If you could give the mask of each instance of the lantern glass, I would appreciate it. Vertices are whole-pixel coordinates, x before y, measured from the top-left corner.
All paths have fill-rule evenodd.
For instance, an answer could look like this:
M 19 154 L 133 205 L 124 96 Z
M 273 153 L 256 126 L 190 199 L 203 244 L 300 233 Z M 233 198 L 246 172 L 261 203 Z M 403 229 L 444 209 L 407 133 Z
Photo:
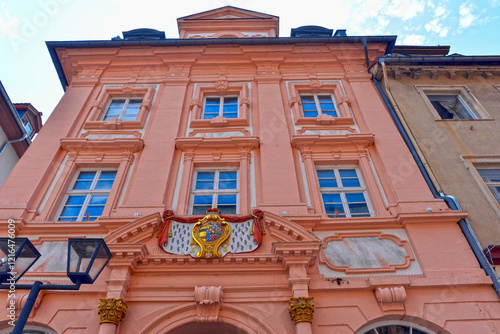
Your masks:
M 103 239 L 76 239 L 70 238 L 68 244 L 68 264 L 67 275 L 75 284 L 78 280 L 83 284 L 92 284 L 102 271 L 111 258 L 111 254 Z
M 11 281 L 11 280 L 18 281 L 25 273 L 38 259 L 41 256 L 39 252 L 27 238 L 0 238 L 0 282 Z

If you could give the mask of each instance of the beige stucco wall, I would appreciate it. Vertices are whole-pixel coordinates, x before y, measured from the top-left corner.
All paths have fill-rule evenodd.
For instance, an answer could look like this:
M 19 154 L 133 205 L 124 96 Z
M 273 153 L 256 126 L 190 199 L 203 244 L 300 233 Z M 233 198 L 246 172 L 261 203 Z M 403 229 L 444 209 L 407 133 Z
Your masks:
M 439 185 L 446 195 L 455 196 L 463 209 L 469 212 L 469 220 L 483 247 L 492 244 L 500 244 L 500 226 L 499 205 L 488 201 L 488 193 L 473 176 L 473 171 L 469 170 L 463 160 L 469 157 L 480 157 L 486 161 L 496 162 L 500 167 L 500 124 L 498 120 L 500 116 L 500 92 L 497 88 L 500 83 L 500 76 L 495 76 L 487 79 L 478 74 L 469 79 L 459 74 L 454 79 L 450 79 L 444 74 L 440 75 L 435 79 L 431 79 L 427 74 L 422 74 L 419 79 L 414 79 L 403 74 L 398 81 L 389 75 L 389 87 L 398 106 L 411 131 L 438 181 Z M 437 120 L 417 90 L 416 85 L 433 86 L 437 87 L 466 86 L 491 117 L 487 119 L 471 120 Z M 470 162 L 468 167 L 474 167 Z
M 17 155 L 11 145 L 9 144 L 5 149 L 0 156 L 0 186 L 2 185 L 12 170 L 19 159 Z M 9 141 L 3 130 L 0 127 L 0 150 L 7 141 Z

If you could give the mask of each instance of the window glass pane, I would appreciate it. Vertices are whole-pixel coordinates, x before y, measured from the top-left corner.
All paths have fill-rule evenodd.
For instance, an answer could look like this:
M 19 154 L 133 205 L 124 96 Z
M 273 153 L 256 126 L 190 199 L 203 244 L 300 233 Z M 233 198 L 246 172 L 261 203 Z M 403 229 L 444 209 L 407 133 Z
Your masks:
M 237 187 L 237 182 L 236 180 L 232 180 L 222 181 L 222 179 L 219 183 L 219 189 L 236 189 Z
M 218 208 L 221 212 L 221 214 L 236 214 L 236 205 L 219 205 Z
M 235 171 L 225 171 L 219 173 L 219 189 L 236 189 L 237 187 L 237 172 Z
M 128 104 L 126 108 L 125 112 L 122 118 L 122 120 L 127 121 L 134 121 L 136 120 L 140 110 L 140 107 L 142 103 L 142 99 L 131 99 Z
M 494 187 L 489 187 L 490 192 L 491 191 L 495 198 L 498 202 L 499 204 L 500 202 L 500 186 L 496 186 Z
M 86 219 L 88 213 L 89 217 L 98 217 L 102 214 L 104 207 L 104 205 L 90 205 L 88 206 L 83 218 L 84 222 Z
M 210 208 L 211 208 L 212 200 L 213 196 L 211 195 L 195 195 L 194 198 L 193 212 L 192 213 L 196 215 L 200 215 L 205 214 L 206 210 Z
M 477 169 L 478 172 L 484 181 L 488 183 L 489 182 L 500 182 L 500 169 Z
M 336 216 L 341 217 L 345 217 L 345 214 L 340 194 L 338 193 L 323 193 L 322 196 L 326 212 L 329 217 L 334 217 Z
M 476 115 L 472 111 L 466 104 L 464 100 L 457 94 L 443 95 L 437 95 L 433 94 L 431 95 L 427 95 L 427 97 L 442 119 L 477 119 Z
M 215 176 L 215 172 L 198 172 L 197 175 L 197 179 L 200 180 L 214 180 Z
M 115 171 L 102 171 L 100 175 L 99 180 L 108 179 L 112 179 L 113 181 L 115 177 L 117 172 Z
M 213 172 L 198 172 L 197 175 L 197 179 L 195 187 L 195 189 L 214 189 L 214 181 L 215 173 Z
M 78 180 L 93 180 L 96 174 L 96 171 L 81 171 L 79 175 L 78 176 Z
M 236 204 L 237 196 L 236 194 L 223 194 L 225 195 L 220 194 L 218 197 L 218 205 L 231 204 Z
M 104 120 L 107 120 L 113 118 L 119 118 L 120 115 L 122 111 L 126 100 L 124 99 L 113 99 L 108 109 L 104 118 Z
M 212 204 L 212 200 L 213 196 L 211 195 L 195 195 L 194 198 L 194 204 Z
M 301 102 L 304 104 L 305 103 L 315 103 L 314 96 L 312 95 L 301 95 L 300 98 L 301 98 Z
M 331 187 L 335 188 L 338 187 L 335 177 L 335 174 L 333 170 L 317 170 L 318 179 L 320 187 L 323 188 L 327 187 Z
M 98 205 L 96 204 L 102 205 L 100 204 L 105 205 L 108 197 L 108 195 L 92 195 L 91 199 L 90 200 L 89 205 Z
M 410 334 L 410 327 L 406 326 L 398 325 L 389 325 L 385 326 L 377 327 L 377 330 L 379 334 Z
M 102 171 L 98 181 L 95 187 L 95 189 L 101 190 L 102 189 L 111 189 L 114 182 L 114 179 L 116 175 L 116 171 Z
M 218 97 L 210 97 L 206 98 L 205 103 L 203 119 L 211 119 L 219 115 L 220 109 L 220 98 Z
M 303 109 L 305 112 L 308 111 L 315 111 L 317 110 L 316 105 L 315 103 L 309 104 L 311 103 L 303 103 L 302 106 L 303 104 Z
M 72 195 L 74 196 L 69 196 L 68 200 L 67 201 L 66 205 L 79 205 L 81 206 L 84 202 L 86 198 L 87 197 L 85 195 L 79 196 Z
M 341 178 L 343 188 L 344 187 L 359 187 L 361 186 L 355 170 L 353 169 L 342 169 L 338 171 Z
M 78 190 L 86 190 L 90 189 L 93 181 L 77 181 L 74 186 L 73 189 Z
M 63 211 L 61 215 L 61 217 L 73 217 L 76 219 L 78 216 L 81 210 L 81 206 L 66 206 Z
M 217 206 L 219 210 L 220 210 L 222 214 L 235 214 L 236 212 L 236 207 L 237 195 L 235 194 L 227 194 L 222 195 L 218 196 Z

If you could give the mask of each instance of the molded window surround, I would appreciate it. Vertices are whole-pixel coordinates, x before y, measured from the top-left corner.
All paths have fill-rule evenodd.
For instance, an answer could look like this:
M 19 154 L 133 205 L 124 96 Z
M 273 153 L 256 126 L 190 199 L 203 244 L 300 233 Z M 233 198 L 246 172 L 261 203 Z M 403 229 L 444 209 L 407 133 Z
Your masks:
M 226 81 L 216 81 L 213 85 L 203 84 L 195 84 L 194 97 L 191 101 L 190 105 L 191 115 L 190 128 L 212 127 L 241 126 L 249 126 L 249 120 L 250 101 L 247 84 L 231 84 Z
M 103 211 L 116 176 L 117 170 L 97 169 L 91 170 L 81 169 L 67 193 L 66 197 L 57 218 L 58 221 L 93 221 L 100 217 Z
M 257 137 L 240 137 L 233 137 L 229 140 L 224 138 L 224 147 L 220 146 L 221 138 L 210 138 L 196 137 L 180 138 L 176 140 L 176 147 L 183 152 L 182 173 L 177 180 L 178 187 L 175 192 L 173 205 L 176 209 L 176 214 L 198 214 L 213 203 L 219 206 L 226 205 L 228 210 L 234 210 L 238 213 L 249 213 L 251 208 L 250 189 L 251 178 L 250 171 L 252 151 L 258 147 L 259 142 Z M 234 208 L 234 195 L 236 195 L 236 208 Z M 193 207 L 200 206 L 199 210 L 195 211 Z M 211 203 L 207 202 L 211 195 Z M 220 195 L 229 195 L 225 197 Z
M 104 86 L 100 94 L 93 104 L 88 120 L 84 125 L 84 129 L 139 129 L 143 128 L 149 111 L 151 109 L 155 92 L 155 86 L 131 85 L 127 84 L 119 87 L 109 86 Z
M 462 86 L 458 85 L 454 86 L 426 86 L 416 85 L 415 87 L 425 102 L 428 108 L 437 120 L 468 120 L 491 119 L 491 117 L 466 86 Z
M 294 120 L 296 125 L 352 125 L 354 122 L 350 108 L 351 102 L 349 98 L 345 95 L 339 83 L 326 81 L 312 80 L 308 83 L 296 82 L 290 82 L 288 85 L 289 88 L 290 102 Z
M 462 156 L 461 158 L 467 168 L 479 186 L 487 200 L 500 217 L 500 156 L 496 155 L 494 156 Z
M 376 167 L 370 160 L 367 147 L 373 144 L 373 136 L 360 135 L 344 136 L 319 136 L 299 135 L 292 138 L 292 144 L 300 153 L 302 160 L 304 173 L 303 178 L 309 197 L 312 213 L 320 213 L 324 219 L 346 218 L 351 219 L 366 219 L 365 217 L 378 216 L 387 212 L 387 208 L 384 191 L 376 172 Z M 332 146 L 339 149 L 332 153 Z
M 121 150 L 112 151 L 109 149 L 104 149 L 105 153 L 104 155 L 100 152 L 82 152 L 72 151 L 72 146 L 67 147 L 63 145 L 63 149 L 70 150 L 67 154 L 67 159 L 47 191 L 47 197 L 43 206 L 40 210 L 40 217 L 48 221 L 67 220 L 61 219 L 61 215 L 64 211 L 65 207 L 74 205 L 75 210 L 80 204 L 84 207 L 90 204 L 96 204 L 93 210 L 102 209 L 99 216 L 104 217 L 109 217 L 111 213 L 118 205 L 119 198 L 125 184 L 128 172 L 134 160 L 134 153 Z M 77 184 L 80 180 L 80 175 L 82 171 L 99 171 L 90 182 L 90 187 L 87 191 L 81 187 L 89 186 L 89 181 L 84 181 L 78 187 Z M 116 172 L 110 189 L 110 180 L 111 174 L 99 179 L 99 176 L 102 172 L 111 170 Z M 107 193 L 106 201 L 102 196 L 94 200 L 95 203 L 91 203 L 92 198 L 88 197 L 94 193 L 99 196 Z M 85 216 L 84 210 L 77 215 L 78 220 Z M 78 195 L 84 195 L 84 192 L 87 197 L 83 199 L 78 197 Z M 69 203 L 70 200 L 74 195 L 73 202 Z M 98 204 L 96 200 L 102 200 Z M 88 216 L 93 217 L 92 212 Z

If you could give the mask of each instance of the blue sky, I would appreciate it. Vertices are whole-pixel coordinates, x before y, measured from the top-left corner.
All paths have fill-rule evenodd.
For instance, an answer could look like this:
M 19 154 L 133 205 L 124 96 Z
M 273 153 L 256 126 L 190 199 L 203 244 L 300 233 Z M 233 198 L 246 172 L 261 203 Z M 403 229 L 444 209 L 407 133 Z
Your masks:
M 43 112 L 45 120 L 62 96 L 63 92 L 44 41 L 73 40 L 108 40 L 122 32 L 137 28 L 152 28 L 165 31 L 167 38 L 178 38 L 176 18 L 228 5 L 280 16 L 280 37 L 289 37 L 291 28 L 307 25 L 318 25 L 333 29 L 347 29 L 347 35 L 398 35 L 397 45 L 451 45 L 450 53 L 469 55 L 500 55 L 500 37 L 499 33 L 500 13 L 500 0 L 465 1 L 461 0 L 440 1 L 430 0 L 354 0 L 350 1 L 324 0 L 309 0 L 302 2 L 258 0 L 186 0 L 180 1 L 152 0 L 0 0 L 0 79 L 13 102 L 31 102 L 38 110 Z

